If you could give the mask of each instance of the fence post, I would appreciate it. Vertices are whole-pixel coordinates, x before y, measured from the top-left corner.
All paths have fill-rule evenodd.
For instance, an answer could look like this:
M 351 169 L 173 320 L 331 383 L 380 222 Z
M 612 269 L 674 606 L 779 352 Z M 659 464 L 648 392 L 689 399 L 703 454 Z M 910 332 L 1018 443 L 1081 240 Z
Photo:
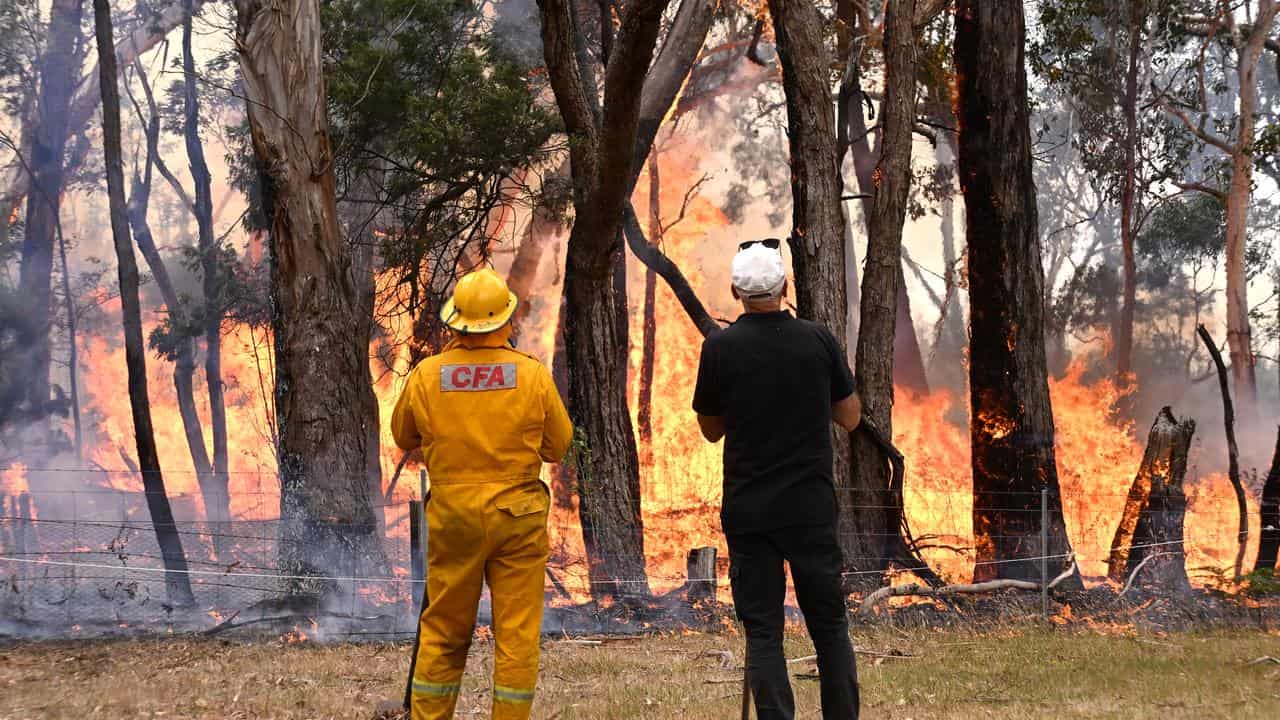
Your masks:
M 1048 593 L 1048 507 L 1047 503 L 1048 491 L 1047 487 L 1041 489 L 1040 507 L 1041 513 L 1041 541 L 1040 545 L 1041 582 L 1042 617 L 1047 621 L 1049 616 Z

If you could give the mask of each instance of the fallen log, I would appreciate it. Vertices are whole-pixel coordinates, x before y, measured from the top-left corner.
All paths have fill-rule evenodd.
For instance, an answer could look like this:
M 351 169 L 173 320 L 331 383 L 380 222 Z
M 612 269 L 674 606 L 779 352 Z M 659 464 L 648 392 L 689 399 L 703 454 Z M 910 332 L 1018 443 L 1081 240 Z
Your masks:
M 1013 579 L 998 579 L 979 583 L 946 585 L 941 587 L 931 587 L 914 583 L 898 586 L 883 587 L 867 595 L 860 605 L 859 614 L 870 615 L 879 603 L 891 597 L 945 597 L 962 594 L 981 594 L 1007 589 L 1038 591 L 1042 589 L 1039 583 Z M 1073 557 L 1070 566 L 1048 584 L 1047 589 L 1052 589 L 1074 576 L 1077 571 L 1077 565 Z
M 1123 512 L 1111 545 L 1107 576 L 1118 584 L 1127 578 L 1126 591 L 1138 577 L 1138 571 L 1151 563 L 1152 568 L 1142 576 L 1142 584 L 1183 593 L 1190 590 L 1185 564 L 1183 527 L 1187 501 L 1183 489 L 1188 454 L 1196 426 L 1193 419 L 1179 420 L 1167 406 L 1160 410 L 1150 431 L 1146 450 L 1128 495 Z

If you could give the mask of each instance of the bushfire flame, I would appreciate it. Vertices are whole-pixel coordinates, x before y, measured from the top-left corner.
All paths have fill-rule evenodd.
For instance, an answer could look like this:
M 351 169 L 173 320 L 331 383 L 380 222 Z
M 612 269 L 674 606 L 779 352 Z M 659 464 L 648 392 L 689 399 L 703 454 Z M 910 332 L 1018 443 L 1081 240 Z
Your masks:
M 717 516 L 721 499 L 721 448 L 703 442 L 689 407 L 701 338 L 661 279 L 656 288 L 657 326 L 651 448 L 642 448 L 643 517 L 650 584 L 659 593 L 684 583 L 686 551 L 699 545 L 719 548 L 722 574 L 727 556 Z M 1112 413 L 1121 393 L 1109 379 L 1087 381 L 1082 363 L 1050 382 L 1057 433 L 1057 460 L 1067 525 L 1080 566 L 1087 577 L 1102 578 L 1113 533 L 1141 458 L 1143 437 Z M 894 439 L 908 460 L 905 487 L 906 516 L 913 531 L 928 547 L 924 556 L 947 576 L 963 580 L 971 572 L 973 537 L 969 435 L 966 402 L 947 389 L 920 396 L 899 389 L 894 414 Z M 271 341 L 266 331 L 228 320 L 224 329 L 223 362 L 230 455 L 228 473 L 234 519 L 271 519 L 279 513 L 273 438 Z M 88 463 L 106 470 L 101 485 L 135 493 L 142 485 L 125 460 L 135 453 L 122 347 L 113 336 L 81 338 L 81 366 Z M 1229 566 L 1235 557 L 1235 500 L 1217 459 L 1194 454 L 1187 480 L 1186 548 L 1188 569 Z M 707 238 L 729 242 L 730 222 L 712 200 L 696 195 L 688 200 L 683 220 L 667 232 L 661 241 L 717 317 L 736 316 L 723 274 L 708 274 L 724 259 Z M 198 517 L 204 510 L 174 392 L 171 362 L 147 358 L 152 411 L 167 486 L 181 514 Z M 371 368 L 382 417 L 382 467 L 386 493 L 402 457 L 392 441 L 387 421 L 410 364 L 411 319 L 384 313 L 384 332 L 370 348 Z M 556 557 L 563 565 L 556 592 L 575 601 L 588 597 L 580 527 L 573 498 L 560 498 L 550 518 Z M 527 299 L 533 309 L 520 347 L 551 364 L 560 289 L 558 272 L 545 273 L 539 297 Z M 698 153 L 668 151 L 661 155 L 663 215 L 668 222 L 684 206 Z M 634 412 L 641 358 L 644 269 L 628 257 L 632 338 L 629 391 Z M 402 543 L 409 532 L 402 501 L 417 494 L 416 465 L 403 467 L 387 507 L 387 535 Z M 197 406 L 208 446 L 212 442 L 203 369 L 196 368 Z M 25 485 L 24 468 L 15 465 L 2 472 L 0 487 L 11 494 Z M 637 208 L 648 208 L 648 183 L 641 179 L 634 199 Z M 997 418 L 982 420 L 992 434 L 1009 432 Z M 145 319 L 147 333 L 162 320 L 158 308 Z M 378 281 L 383 297 L 393 292 L 390 276 Z M 118 313 L 118 299 L 104 303 L 108 313 Z M 563 260 L 549 257 L 544 267 Z

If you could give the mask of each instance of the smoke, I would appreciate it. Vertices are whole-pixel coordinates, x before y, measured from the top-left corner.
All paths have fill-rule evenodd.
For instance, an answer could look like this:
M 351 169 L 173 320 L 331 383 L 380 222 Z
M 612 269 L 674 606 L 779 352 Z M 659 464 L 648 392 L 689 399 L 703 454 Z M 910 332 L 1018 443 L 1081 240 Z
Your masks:
M 501 0 L 492 4 L 494 15 L 492 30 L 497 41 L 498 47 L 524 68 L 529 69 L 543 64 L 543 50 L 540 32 L 539 10 L 535 0 Z

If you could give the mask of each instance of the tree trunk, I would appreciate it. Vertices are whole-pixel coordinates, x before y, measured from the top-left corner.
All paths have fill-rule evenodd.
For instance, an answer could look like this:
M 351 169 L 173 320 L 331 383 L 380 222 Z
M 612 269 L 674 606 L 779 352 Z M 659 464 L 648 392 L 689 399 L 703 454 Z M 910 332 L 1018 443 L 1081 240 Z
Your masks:
M 864 92 L 862 88 L 859 60 L 865 39 L 857 33 L 870 30 L 858 27 L 857 14 L 853 12 L 848 19 L 853 29 L 839 93 L 840 121 L 837 126 L 837 163 L 841 163 L 845 152 L 850 152 L 861 199 L 863 216 L 868 225 L 868 238 L 872 235 L 869 226 L 872 211 L 872 199 L 877 193 L 876 173 L 884 146 L 884 132 L 882 128 L 873 147 L 863 112 Z M 895 301 L 894 378 L 894 384 L 921 394 L 929 392 L 923 357 L 912 319 L 904 272 L 899 267 Z M 856 304 L 860 305 L 864 298 L 853 289 L 857 280 L 856 261 L 848 268 L 850 293 L 858 295 Z M 846 256 L 852 256 L 853 244 L 848 242 Z
M 39 97 L 36 104 L 36 119 L 30 158 L 31 190 L 27 196 L 26 222 L 22 248 L 19 288 L 20 300 L 26 304 L 25 315 L 36 332 L 21 364 L 26 404 L 37 417 L 47 414 L 50 396 L 52 301 L 51 283 L 56 229 L 64 185 L 64 154 L 70 131 L 67 120 L 72 91 L 81 59 L 78 53 L 83 0 L 53 0 L 50 9 L 47 44 L 40 59 Z
M 626 253 L 622 238 L 622 229 L 619 225 L 615 230 L 616 238 L 612 261 L 612 295 L 618 340 L 615 349 L 614 367 L 618 385 L 624 389 L 624 397 L 627 386 L 629 371 L 630 331 L 626 258 Z
M 184 315 L 186 309 L 181 302 L 154 240 L 148 217 L 153 168 L 159 153 L 160 117 L 151 86 L 140 70 L 138 74 L 146 98 L 149 116 L 139 118 L 145 127 L 146 152 L 141 173 L 135 174 L 127 209 L 128 218 L 134 240 L 146 261 L 166 307 L 175 336 L 172 351 L 174 363 L 173 381 L 184 433 L 196 478 L 205 506 L 207 521 L 224 521 L 230 518 L 218 516 L 218 509 L 229 505 L 225 479 L 220 484 L 214 476 L 194 398 L 195 351 L 193 338 L 186 334 L 188 323 Z M 221 560 L 225 559 L 230 548 L 223 525 L 214 532 L 213 541 L 216 555 Z
M 66 244 L 59 220 L 56 224 L 58 249 L 62 268 L 62 287 L 67 327 L 69 352 L 68 359 L 68 374 L 70 407 L 73 423 L 73 446 L 77 466 L 83 462 L 83 437 L 78 375 L 79 365 L 77 323 L 75 308 L 75 300 L 72 294 L 70 280 L 70 271 L 66 249 Z
M 964 368 L 956 361 L 967 351 L 968 341 L 966 334 L 964 313 L 960 302 L 959 269 L 958 260 L 960 256 L 956 241 L 955 212 L 954 167 L 958 149 L 955 132 L 941 132 L 942 140 L 938 145 L 937 162 L 941 168 L 936 178 L 938 182 L 947 184 L 948 188 L 939 201 L 940 229 L 946 286 L 939 322 L 935 329 L 928 368 L 935 382 L 943 387 L 958 388 L 965 385 Z M 947 115 L 940 119 L 953 126 L 955 122 L 952 100 L 948 97 L 935 104 L 947 108 Z
M 1053 415 L 1048 387 L 1044 337 L 1043 271 L 1040 257 L 1024 57 L 1025 30 L 1022 5 L 959 0 L 956 12 L 955 68 L 958 82 L 960 184 L 965 196 L 971 347 L 969 363 L 976 581 L 1004 578 L 1046 582 L 1068 566 L 1071 549 L 1065 526 L 1055 460 Z M 1047 544 L 1041 545 L 1041 489 L 1049 491 Z M 1031 559 L 1049 555 L 1048 577 L 1041 577 L 1041 562 Z
M 570 4 L 564 0 L 540 0 L 543 46 L 551 84 L 568 134 L 574 192 L 575 219 L 566 254 L 564 321 L 565 355 L 568 362 L 569 410 L 585 444 L 578 450 L 577 487 L 590 580 L 594 597 L 634 598 L 648 596 L 640 502 L 638 456 L 624 385 L 615 364 L 627 352 L 617 321 L 613 278 L 614 256 L 621 235 L 617 228 L 634 176 L 633 164 L 645 75 L 650 65 L 666 0 L 635 0 L 624 10 L 605 72 L 604 95 L 599 116 L 593 111 L 595 90 L 584 85 L 577 50 L 580 35 Z
M 566 315 L 567 293 L 562 290 L 557 308 L 551 368 L 552 376 L 558 392 L 567 404 L 568 392 L 568 363 L 564 330 Z M 552 500 L 560 509 L 573 509 L 572 496 L 577 493 L 577 463 L 566 463 L 553 466 L 551 470 Z
M 1167 405 L 1159 413 L 1151 429 L 1144 457 L 1128 495 L 1122 516 L 1111 546 L 1107 576 L 1113 581 L 1122 584 L 1144 564 L 1138 585 L 1158 587 L 1163 591 L 1190 591 L 1190 586 L 1185 567 L 1183 523 L 1186 507 L 1186 499 L 1183 489 L 1188 454 L 1196 425 L 1193 419 L 1179 421 Z
M 281 500 L 280 563 L 283 574 L 314 577 L 359 575 L 371 564 L 382 565 L 366 474 L 368 431 L 365 408 L 367 351 L 361 336 L 348 250 L 339 233 L 321 57 L 321 26 L 318 0 L 287 0 L 272 5 L 259 0 L 238 0 L 236 35 L 254 151 L 262 177 L 265 209 L 270 220 L 270 243 Z M 296 579 L 286 585 L 291 594 L 334 590 Z
M 199 101 L 196 72 L 192 46 L 192 29 L 195 0 L 184 0 L 184 14 L 182 42 L 183 64 L 183 83 L 184 141 L 194 185 L 193 211 L 198 225 L 198 247 L 200 252 L 204 301 L 205 371 L 210 407 L 210 422 L 213 442 L 212 473 L 209 485 L 210 492 L 205 494 L 207 516 L 210 521 L 221 524 L 229 521 L 227 421 L 221 371 L 221 327 L 223 308 L 220 251 L 214 236 L 211 178 L 199 132 Z
M 147 389 L 146 358 L 142 329 L 138 272 L 129 234 L 124 188 L 122 160 L 120 107 L 109 4 L 107 0 L 94 0 L 95 30 L 101 75 L 104 155 L 109 199 L 112 236 L 117 257 L 130 403 L 139 463 L 149 510 L 164 563 L 167 598 L 170 603 L 182 607 L 194 605 L 185 556 L 166 493 L 154 436 Z
M 1252 420 L 1257 413 L 1256 359 L 1253 354 L 1247 290 L 1248 282 L 1246 259 L 1248 220 L 1252 194 L 1254 162 L 1253 153 L 1258 107 L 1258 88 L 1257 71 L 1261 55 L 1277 12 L 1277 3 L 1272 0 L 1259 0 L 1254 24 L 1247 41 L 1238 51 L 1237 76 L 1239 98 L 1237 144 L 1231 156 L 1231 176 L 1226 203 L 1226 253 L 1227 337 L 1232 373 L 1243 416 Z
M 1125 96 L 1123 110 L 1125 123 L 1124 150 L 1125 165 L 1121 198 L 1121 226 L 1123 261 L 1122 278 L 1123 293 L 1117 335 L 1114 339 L 1115 365 L 1116 379 L 1120 387 L 1127 387 L 1131 381 L 1136 289 L 1135 239 L 1138 229 L 1137 224 L 1136 191 L 1138 168 L 1137 153 L 1140 140 L 1137 123 L 1139 94 L 1138 83 L 1145 23 L 1145 13 L 1142 0 L 1129 0 L 1129 45 L 1125 83 Z
M 1277 555 L 1280 550 L 1280 432 L 1278 432 L 1275 451 L 1269 471 L 1261 493 L 1261 524 L 1262 528 L 1255 569 L 1266 569 L 1275 570 L 1277 562 Z
M 893 353 L 895 357 L 894 383 L 904 389 L 912 391 L 919 395 L 927 395 L 930 391 L 923 355 L 911 312 L 909 295 L 907 291 L 904 269 L 900 260 L 898 269 L 897 298 L 895 314 L 895 333 L 893 347 Z
M 1238 446 L 1235 431 L 1235 412 L 1228 381 L 1227 370 L 1219 349 L 1203 324 L 1197 326 L 1197 334 L 1207 349 L 1216 368 L 1223 405 L 1224 434 L 1227 442 L 1228 458 L 1228 477 L 1233 489 L 1237 503 L 1238 523 L 1238 545 L 1234 565 L 1235 577 L 1239 578 L 1243 571 L 1243 560 L 1248 538 L 1248 514 L 1246 492 L 1240 475 Z
M 369 348 L 379 330 L 376 314 L 376 284 L 379 241 L 373 231 L 378 228 L 383 208 L 378 199 L 378 189 L 383 186 L 383 166 L 375 165 L 359 172 L 347 190 L 346 201 L 338 204 L 345 228 L 345 241 L 351 252 L 351 281 L 355 289 L 356 307 L 360 335 L 364 347 Z M 374 499 L 373 509 L 377 536 L 385 538 L 387 528 L 381 463 L 380 410 L 375 393 L 364 393 L 364 405 L 366 441 L 366 476 L 370 497 Z M 373 388 L 374 379 L 370 361 L 363 362 L 364 375 L 360 384 Z
M 653 378 L 656 355 L 656 270 L 646 266 L 643 302 L 641 360 L 637 396 L 637 421 L 640 448 L 646 464 L 652 464 L 652 402 Z M 656 153 L 651 153 L 648 159 L 649 185 L 649 243 L 660 247 L 662 239 L 662 228 L 660 195 L 661 187 L 659 166 Z
M 891 0 L 886 5 L 884 41 L 885 73 L 885 100 L 882 106 L 882 149 L 874 176 L 877 180 L 868 221 L 868 245 L 862 278 L 859 330 L 856 353 L 856 386 L 863 402 L 863 419 L 892 437 L 892 411 L 894 399 L 895 339 L 900 312 L 899 291 L 902 283 L 901 242 L 911 181 L 911 148 L 915 111 L 915 44 L 912 22 L 915 0 Z M 893 552 L 901 514 L 891 512 L 890 474 L 877 446 L 864 435 L 851 437 L 852 458 L 849 491 L 852 507 L 841 513 L 841 532 L 848 566 L 860 574 L 851 576 L 863 587 L 879 586 L 879 578 L 871 572 L 887 570 Z

